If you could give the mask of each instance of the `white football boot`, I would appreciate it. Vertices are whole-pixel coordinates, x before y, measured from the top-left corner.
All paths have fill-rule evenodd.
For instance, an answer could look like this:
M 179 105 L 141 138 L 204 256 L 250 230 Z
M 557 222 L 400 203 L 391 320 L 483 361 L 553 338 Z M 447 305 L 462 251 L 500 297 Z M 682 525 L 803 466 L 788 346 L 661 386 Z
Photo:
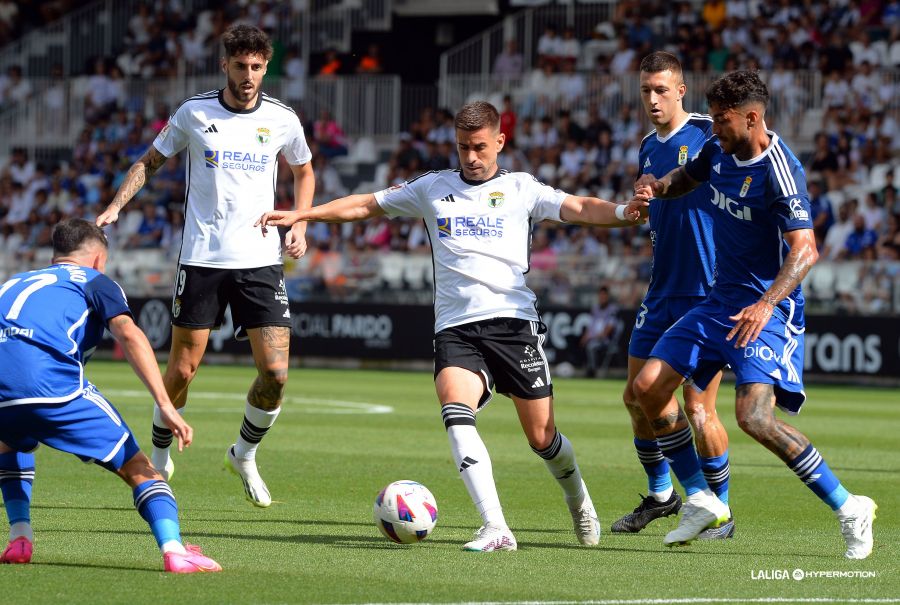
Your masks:
M 495 526 L 487 523 L 476 531 L 474 539 L 463 546 L 463 550 L 478 552 L 509 551 L 513 551 L 517 550 L 517 543 L 512 533 L 508 527 L 504 526 Z
M 851 509 L 846 516 L 839 515 L 841 532 L 848 546 L 844 556 L 850 559 L 864 559 L 870 555 L 873 549 L 873 522 L 876 517 L 877 506 L 873 500 L 865 496 L 851 495 Z
M 258 472 L 255 459 L 245 460 L 235 457 L 233 444 L 227 450 L 225 460 L 225 467 L 232 472 L 240 477 L 243 483 L 246 496 L 249 501 L 255 506 L 265 508 L 270 506 L 272 502 L 270 493 L 265 483 Z
M 668 546 L 683 545 L 690 543 L 705 529 L 709 527 L 717 527 L 727 522 L 731 516 L 729 507 L 709 491 L 701 491 L 688 496 L 681 510 L 682 514 L 676 529 L 669 532 L 664 539 L 664 544 Z

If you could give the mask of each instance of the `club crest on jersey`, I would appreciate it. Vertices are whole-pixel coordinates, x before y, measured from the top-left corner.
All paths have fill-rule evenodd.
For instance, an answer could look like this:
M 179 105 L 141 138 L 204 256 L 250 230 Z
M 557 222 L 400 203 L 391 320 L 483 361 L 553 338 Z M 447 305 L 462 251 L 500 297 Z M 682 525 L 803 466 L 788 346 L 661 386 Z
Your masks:
M 504 194 L 501 192 L 492 192 L 488 194 L 488 203 L 489 207 L 494 208 L 499 208 L 504 202 Z
M 219 153 L 217 150 L 213 150 L 205 149 L 204 151 L 205 167 L 216 168 L 219 166 Z
M 256 138 L 260 145 L 264 145 L 268 143 L 270 139 L 271 132 L 268 128 L 261 127 L 257 129 Z
M 688 145 L 683 145 L 679 147 L 678 160 L 678 165 L 685 165 L 687 161 L 688 157 Z
M 744 198 L 747 194 L 749 190 L 752 181 L 752 177 L 747 176 L 744 181 L 739 193 L 739 197 Z

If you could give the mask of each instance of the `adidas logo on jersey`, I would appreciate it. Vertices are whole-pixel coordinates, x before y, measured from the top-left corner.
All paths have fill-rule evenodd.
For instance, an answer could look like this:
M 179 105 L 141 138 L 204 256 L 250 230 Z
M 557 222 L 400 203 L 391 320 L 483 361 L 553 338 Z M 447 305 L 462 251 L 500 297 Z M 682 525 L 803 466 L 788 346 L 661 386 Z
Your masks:
M 205 133 L 217 133 L 219 132 L 215 124 L 213 122 L 208 128 L 203 131 Z
M 643 168 L 646 169 L 651 167 L 651 162 L 649 156 L 645 161 L 643 165 Z
M 720 174 L 721 163 L 718 163 L 713 166 L 713 170 L 718 174 Z
M 438 201 L 442 202 L 446 202 L 455 203 L 455 200 L 453 194 L 447 194 L 449 195 L 443 197 Z

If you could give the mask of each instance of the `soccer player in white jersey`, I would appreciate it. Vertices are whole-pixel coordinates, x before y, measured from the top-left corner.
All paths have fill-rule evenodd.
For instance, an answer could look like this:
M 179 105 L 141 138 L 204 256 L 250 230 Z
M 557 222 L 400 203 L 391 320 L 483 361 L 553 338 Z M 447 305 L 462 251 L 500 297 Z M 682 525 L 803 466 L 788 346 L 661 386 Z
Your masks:
M 536 295 L 525 285 L 532 223 L 546 219 L 611 227 L 629 225 L 641 219 L 639 208 L 626 217 L 625 206 L 590 197 L 572 196 L 540 183 L 530 175 L 499 170 L 496 159 L 506 140 L 499 129 L 499 113 L 489 102 L 474 102 L 463 107 L 455 117 L 457 149 L 461 168 L 427 173 L 377 193 L 351 195 L 308 210 L 264 213 L 256 223 L 265 231 L 267 225 L 291 225 L 299 221 L 347 222 L 385 215 L 423 218 L 429 235 L 435 269 L 435 386 L 455 463 L 484 524 L 463 549 L 477 551 L 516 550 L 516 540 L 506 523 L 495 485 L 490 457 L 476 429 L 476 413 L 491 399 L 493 389 L 512 398 L 527 441 L 562 487 L 579 542 L 587 546 L 599 543 L 600 525 L 569 440 L 558 431 L 554 423 L 551 379 L 543 345 L 547 332 L 536 309 Z
M 638 532 L 655 519 L 678 513 L 682 498 L 673 490 L 668 461 L 633 392 L 633 381 L 649 357 L 654 345 L 679 318 L 706 298 L 714 281 L 715 259 L 708 185 L 702 184 L 676 203 L 651 199 L 649 210 L 653 259 L 651 280 L 633 327 L 628 350 L 628 376 L 623 398 L 631 419 L 635 448 L 648 480 L 648 494 L 634 510 L 612 524 L 612 532 Z M 688 113 L 682 105 L 686 90 L 681 65 L 676 57 L 666 52 L 654 52 L 644 57 L 640 66 L 640 92 L 644 109 L 655 129 L 641 142 L 638 186 L 655 179 L 652 174 L 663 174 L 695 157 L 712 133 L 712 121 L 710 116 Z M 721 376 L 719 372 L 703 392 L 688 384 L 683 386 L 684 410 L 693 428 L 701 468 L 711 489 L 727 505 L 729 489 L 728 436 L 716 413 L 715 403 Z M 704 530 L 700 539 L 728 538 L 734 534 L 733 518 L 721 527 Z
M 168 158 L 187 148 L 188 159 L 185 226 L 171 309 L 173 327 L 170 356 L 164 377 L 166 388 L 177 408 L 185 407 L 189 387 L 205 351 L 211 330 L 222 323 L 226 307 L 230 303 L 237 339 L 249 338 L 258 376 L 249 389 L 242 426 L 235 444 L 227 448 L 225 466 L 241 477 L 247 498 L 256 506 L 267 507 L 271 504 L 270 492 L 258 472 L 255 459 L 258 445 L 279 414 L 287 377 L 291 319 L 283 276 L 281 242 L 276 238 L 265 239 L 252 225 L 261 212 L 273 209 L 278 152 L 282 153 L 293 171 L 295 207 L 310 208 L 315 186 L 310 151 L 295 111 L 259 90 L 273 49 L 268 36 L 257 28 L 239 24 L 228 29 L 221 38 L 226 53 L 220 64 L 228 82 L 224 88 L 193 96 L 182 103 L 145 154 L 130 169 L 109 207 L 96 220 L 101 227 L 117 221 L 121 209 Z M 153 423 L 153 464 L 169 479 L 175 467 L 169 453 L 173 435 L 156 414 Z M 294 259 L 304 255 L 306 246 L 304 222 L 289 229 L 283 245 Z
M 686 380 L 692 380 L 702 390 L 722 367 L 728 363 L 736 374 L 736 419 L 742 430 L 781 459 L 816 496 L 836 513 L 847 547 L 845 557 L 855 559 L 867 558 L 873 547 L 872 524 L 877 506 L 870 498 L 849 493 L 805 434 L 776 417 L 774 407 L 796 415 L 806 399 L 802 378 L 804 350 L 804 299 L 800 283 L 818 257 L 810 216 L 805 177 L 801 164 L 779 136 L 766 128 L 765 113 L 769 98 L 767 87 L 754 71 L 731 72 L 712 83 L 706 92 L 715 136 L 707 141 L 697 157 L 644 186 L 643 194 L 661 199 L 676 198 L 709 181 L 717 258 L 717 278 L 708 298 L 685 314 L 655 345 L 648 360 L 634 381 L 634 391 L 659 440 L 671 445 L 663 450 L 688 496 L 678 527 L 665 537 L 666 545 L 687 544 L 707 527 L 728 519 L 729 508 L 711 493 L 692 450 L 689 429 L 672 392 Z

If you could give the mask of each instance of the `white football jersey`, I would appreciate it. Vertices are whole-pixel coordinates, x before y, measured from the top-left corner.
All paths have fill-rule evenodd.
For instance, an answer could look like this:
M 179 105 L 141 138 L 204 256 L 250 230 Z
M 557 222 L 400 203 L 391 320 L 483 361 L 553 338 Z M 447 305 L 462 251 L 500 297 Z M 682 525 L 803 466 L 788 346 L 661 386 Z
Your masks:
M 499 170 L 495 176 L 483 182 L 465 181 L 459 169 L 426 173 L 407 182 L 376 193 L 375 199 L 389 217 L 405 216 L 423 218 L 431 242 L 435 277 L 435 332 L 454 326 L 497 317 L 509 317 L 539 321 L 535 294 L 526 286 L 525 275 L 529 268 L 529 257 L 532 223 L 546 219 L 560 221 L 560 208 L 567 194 L 541 183 L 529 174 Z
M 309 163 L 311 156 L 299 118 L 291 108 L 261 92 L 256 107 L 241 111 L 225 106 L 222 90 L 214 90 L 187 99 L 174 113 L 152 144 L 168 158 L 187 148 L 185 223 L 179 262 L 183 264 L 219 268 L 250 268 L 275 265 L 282 262 L 280 237 L 263 237 L 260 228 L 252 226 L 262 213 L 273 210 L 277 172 L 276 155 L 281 151 L 290 165 Z

